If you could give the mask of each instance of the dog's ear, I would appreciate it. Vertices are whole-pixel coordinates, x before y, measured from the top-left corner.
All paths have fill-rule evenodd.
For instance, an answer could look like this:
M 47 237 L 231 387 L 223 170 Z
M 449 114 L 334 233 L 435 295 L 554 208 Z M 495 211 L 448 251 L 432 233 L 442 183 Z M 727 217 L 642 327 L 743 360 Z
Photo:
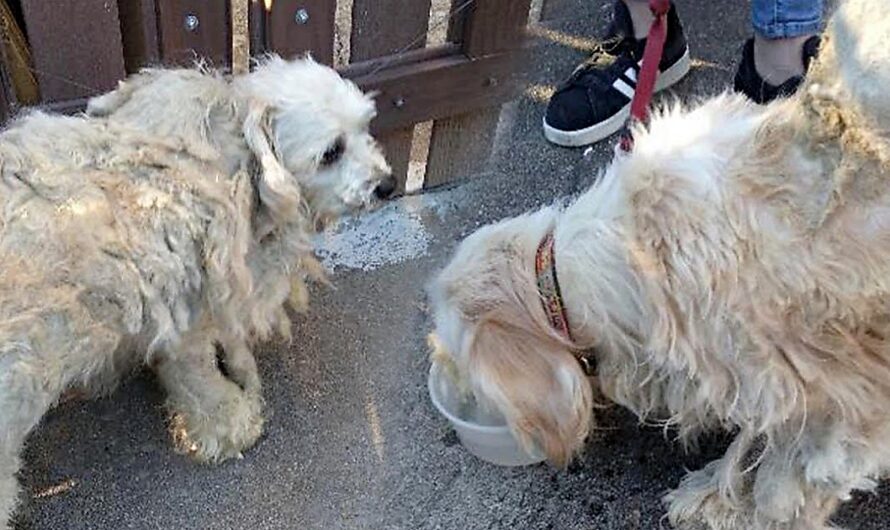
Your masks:
M 517 438 L 527 447 L 534 447 L 542 451 L 551 463 L 564 468 L 581 447 L 593 424 L 593 393 L 590 383 L 571 352 L 557 339 L 511 323 L 514 319 L 493 312 L 478 323 L 470 345 L 470 371 L 477 396 L 489 401 L 504 415 Z
M 280 161 L 275 145 L 272 109 L 265 103 L 255 101 L 250 104 L 243 126 L 243 134 L 246 142 L 256 159 L 260 172 L 258 188 L 261 201 L 267 206 L 275 217 L 284 220 L 293 219 L 302 207 L 302 194 L 295 178 Z

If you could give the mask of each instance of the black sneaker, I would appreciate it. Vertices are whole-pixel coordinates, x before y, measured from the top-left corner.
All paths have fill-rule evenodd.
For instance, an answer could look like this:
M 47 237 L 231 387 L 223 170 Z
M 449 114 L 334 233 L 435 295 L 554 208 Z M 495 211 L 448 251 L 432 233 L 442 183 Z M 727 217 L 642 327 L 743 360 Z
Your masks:
M 628 9 L 621 0 L 617 0 L 614 9 L 614 17 L 602 50 L 577 67 L 569 79 L 560 86 L 550 100 L 543 122 L 545 136 L 550 142 L 563 146 L 581 146 L 596 142 L 622 129 L 630 115 L 631 104 L 647 39 L 635 40 L 633 24 Z M 672 86 L 686 75 L 690 67 L 689 49 L 676 9 L 672 2 L 667 18 L 667 36 L 655 88 L 656 92 Z
M 759 104 L 767 103 L 781 97 L 786 97 L 796 93 L 805 76 L 794 76 L 780 85 L 775 86 L 765 81 L 756 70 L 754 55 L 754 38 L 747 40 L 743 50 L 742 58 L 735 76 L 734 87 L 736 91 L 745 95 L 753 101 Z M 807 71 L 812 60 L 817 56 L 821 41 L 819 36 L 813 36 L 804 43 L 802 54 L 805 72 Z

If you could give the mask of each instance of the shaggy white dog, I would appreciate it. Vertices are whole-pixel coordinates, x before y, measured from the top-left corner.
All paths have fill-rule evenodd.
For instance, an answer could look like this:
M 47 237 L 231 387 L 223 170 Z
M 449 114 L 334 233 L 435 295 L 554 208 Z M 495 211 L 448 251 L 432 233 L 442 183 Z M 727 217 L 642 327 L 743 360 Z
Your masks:
M 152 366 L 166 390 L 175 438 L 180 448 L 202 461 L 220 461 L 240 454 L 257 440 L 263 429 L 261 386 L 250 345 L 275 330 L 287 335 L 291 327 L 285 306 L 300 310 L 306 303 L 306 277 L 321 277 L 308 240 L 317 227 L 347 212 L 361 209 L 392 193 L 395 186 L 385 159 L 367 131 L 375 112 L 372 100 L 328 68 L 307 59 L 288 62 L 272 56 L 250 74 L 233 79 L 197 70 L 148 70 L 121 83 L 117 90 L 90 101 L 87 116 L 67 117 L 34 112 L 16 121 L 0 135 L 0 525 L 4 529 L 15 504 L 19 453 L 27 435 L 62 394 L 73 387 L 106 394 L 122 374 L 143 363 Z
M 518 438 L 545 451 L 552 462 L 564 465 L 581 446 L 593 424 L 592 409 L 599 393 L 637 413 L 643 419 L 674 427 L 683 441 L 692 442 L 703 430 L 726 429 L 736 436 L 724 457 L 687 476 L 667 498 L 669 519 L 675 526 L 718 530 L 825 529 L 836 506 L 856 489 L 871 489 L 890 466 L 890 92 L 890 11 L 883 0 L 847 0 L 831 20 L 821 54 L 798 96 L 766 107 L 754 106 L 739 96 L 722 95 L 690 110 L 674 108 L 655 116 L 647 130 L 637 129 L 634 152 L 618 155 L 597 184 L 566 209 L 553 207 L 483 228 L 466 239 L 430 288 L 439 348 L 433 359 L 450 364 L 463 386 L 479 400 L 502 411 Z M 589 378 L 576 358 L 590 354 L 599 365 Z M 547 235 L 554 237 L 553 253 L 548 254 Z

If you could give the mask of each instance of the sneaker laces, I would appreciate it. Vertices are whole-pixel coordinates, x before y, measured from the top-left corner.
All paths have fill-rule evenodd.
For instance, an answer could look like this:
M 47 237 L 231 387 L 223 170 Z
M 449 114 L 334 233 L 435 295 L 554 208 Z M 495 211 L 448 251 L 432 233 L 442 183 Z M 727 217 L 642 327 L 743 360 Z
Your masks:
M 589 57 L 577 66 L 569 77 L 560 85 L 559 90 L 563 90 L 575 86 L 607 88 L 612 84 L 606 72 L 624 56 L 633 56 L 635 42 L 631 39 L 620 35 L 615 35 L 595 44 L 594 49 Z
M 589 56 L 575 68 L 571 76 L 561 84 L 560 90 L 575 86 L 605 88 L 612 82 L 604 73 L 623 56 L 635 57 L 635 55 L 642 53 L 638 41 L 634 38 L 632 26 L 630 26 L 630 15 L 626 7 L 621 4 L 621 0 L 616 0 L 615 13 L 606 32 L 606 38 L 594 43 L 594 47 Z

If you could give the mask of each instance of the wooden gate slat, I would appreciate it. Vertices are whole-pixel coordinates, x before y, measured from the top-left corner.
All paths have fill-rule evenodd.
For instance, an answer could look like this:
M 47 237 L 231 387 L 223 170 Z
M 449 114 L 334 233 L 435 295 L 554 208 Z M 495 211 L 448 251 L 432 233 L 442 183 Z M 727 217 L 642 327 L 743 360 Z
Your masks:
M 155 0 L 126 0 L 119 2 L 120 27 L 121 25 L 125 65 L 127 73 L 133 73 L 145 66 L 160 63 L 157 15 Z
M 455 178 L 465 177 L 483 169 L 490 153 L 500 114 L 500 106 L 482 111 L 435 121 L 432 132 L 424 188 L 429 188 L 444 184 Z M 449 40 L 460 40 L 462 50 L 467 56 L 477 58 L 515 50 L 521 45 L 528 19 L 530 0 L 486 0 L 476 2 L 466 16 L 456 19 L 449 29 Z
M 426 43 L 426 35 L 429 22 L 430 0 L 354 0 L 352 11 L 353 15 L 350 50 L 350 62 L 354 63 L 376 58 L 411 49 L 423 48 Z M 404 190 L 410 158 L 414 126 L 387 133 L 378 137 L 397 180 L 400 194 Z
M 4 123 L 10 118 L 13 113 L 16 103 L 14 87 L 13 87 L 5 64 L 6 58 L 3 58 L 4 63 L 0 65 L 0 123 Z
M 429 20 L 430 0 L 354 0 L 353 9 L 353 28 L 351 38 L 351 63 L 389 55 L 399 52 L 425 47 Z
M 397 193 L 400 194 L 404 193 L 406 184 L 411 154 L 411 150 L 414 134 L 414 126 L 408 128 L 400 129 L 379 135 L 377 139 L 392 170 L 393 175 L 397 181 Z
M 292 57 L 309 51 L 316 61 L 329 65 L 333 64 L 334 44 L 334 24 L 336 5 L 336 0 L 275 0 L 265 21 L 266 33 L 266 42 L 268 49 L 286 57 Z
M 462 49 L 469 57 L 482 57 L 486 55 L 516 50 L 522 42 L 528 20 L 531 0 L 489 0 L 476 2 L 463 27 Z
M 157 0 L 157 10 L 161 60 L 166 64 L 192 65 L 197 58 L 205 59 L 212 67 L 225 68 L 230 64 L 231 56 L 230 40 L 231 36 L 229 20 L 228 2 L 224 0 Z M 189 25 L 190 20 L 197 20 L 197 25 Z
M 424 189 L 439 186 L 457 178 L 462 178 L 483 170 L 489 156 L 500 114 L 500 106 L 480 111 L 435 121 L 431 136 L 426 172 L 423 185 Z
M 248 12 L 250 44 L 251 55 L 255 56 L 265 52 L 267 48 L 265 40 L 265 32 L 266 12 L 264 6 L 264 2 L 260 0 L 255 1 L 251 0 Z
M 75 2 L 50 2 L 46 0 L 22 0 L 22 8 L 41 94 L 43 101 L 55 102 L 86 97 L 112 89 L 125 73 L 117 2 L 109 0 L 79 0 Z

